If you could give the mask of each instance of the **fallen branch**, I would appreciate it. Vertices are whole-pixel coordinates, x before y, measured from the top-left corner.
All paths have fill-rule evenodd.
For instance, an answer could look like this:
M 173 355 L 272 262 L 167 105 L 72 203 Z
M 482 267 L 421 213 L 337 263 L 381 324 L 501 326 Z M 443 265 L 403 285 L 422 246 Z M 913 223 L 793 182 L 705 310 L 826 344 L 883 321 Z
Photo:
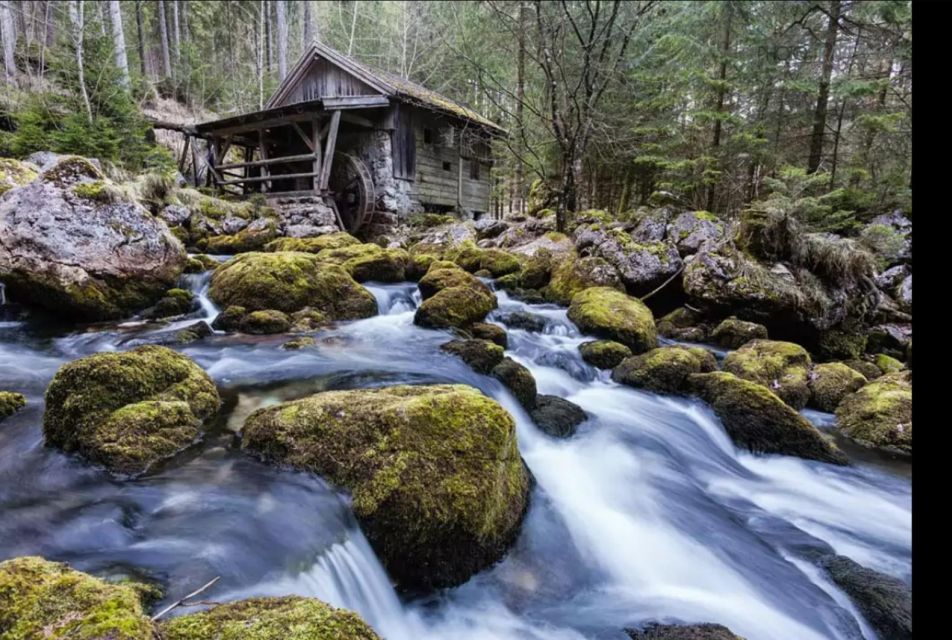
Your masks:
M 184 605 L 185 601 L 201 593 L 216 583 L 221 577 L 217 576 L 203 586 L 170 605 L 152 617 L 151 620 L 155 621 L 176 607 Z
M 683 263 L 676 273 L 674 274 L 658 287 L 644 296 L 640 298 L 641 302 L 646 300 L 658 292 L 677 277 L 684 269 Z

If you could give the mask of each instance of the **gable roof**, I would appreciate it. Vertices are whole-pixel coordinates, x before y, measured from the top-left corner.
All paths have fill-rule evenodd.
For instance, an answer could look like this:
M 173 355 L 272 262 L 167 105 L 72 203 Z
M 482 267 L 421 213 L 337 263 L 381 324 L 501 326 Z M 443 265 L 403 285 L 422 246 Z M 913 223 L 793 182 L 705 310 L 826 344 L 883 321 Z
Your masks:
M 324 44 L 315 42 L 311 44 L 271 96 L 265 106 L 270 109 L 278 106 L 290 94 L 292 89 L 304 78 L 312 62 L 317 58 L 322 58 L 357 78 L 379 92 L 387 96 L 435 110 L 445 112 L 457 117 L 470 120 L 496 132 L 505 133 L 503 128 L 464 105 L 414 82 L 380 70 L 373 69 L 343 54 Z

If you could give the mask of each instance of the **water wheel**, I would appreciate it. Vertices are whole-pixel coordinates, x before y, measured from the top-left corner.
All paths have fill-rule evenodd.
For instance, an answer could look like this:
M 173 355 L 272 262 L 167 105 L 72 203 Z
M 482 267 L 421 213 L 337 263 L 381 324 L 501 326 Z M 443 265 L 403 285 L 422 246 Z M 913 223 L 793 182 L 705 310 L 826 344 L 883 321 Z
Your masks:
M 367 166 L 358 158 L 350 154 L 338 152 L 334 154 L 334 159 L 328 183 L 329 192 L 345 230 L 354 234 L 364 225 L 370 223 L 375 205 L 375 192 L 371 174 Z

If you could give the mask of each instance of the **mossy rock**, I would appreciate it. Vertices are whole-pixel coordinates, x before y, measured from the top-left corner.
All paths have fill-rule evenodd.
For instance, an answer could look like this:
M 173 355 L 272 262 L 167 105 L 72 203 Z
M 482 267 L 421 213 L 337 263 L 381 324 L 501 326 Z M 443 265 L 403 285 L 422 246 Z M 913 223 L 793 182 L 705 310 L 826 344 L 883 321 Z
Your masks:
M 866 360 L 858 359 L 852 359 L 844 362 L 844 364 L 863 375 L 868 380 L 873 380 L 883 376 L 882 371 L 873 363 Z
M 498 305 L 495 296 L 488 287 L 472 275 L 455 266 L 448 267 L 436 261 L 419 283 L 419 289 L 424 300 L 415 313 L 414 322 L 421 326 L 432 328 L 467 328 L 483 320 Z
M 795 409 L 799 410 L 805 407 L 810 397 L 809 381 L 808 377 L 811 361 L 809 353 L 802 347 L 794 343 L 757 339 L 749 342 L 726 356 L 723 363 L 723 370 L 743 378 L 763 385 L 771 389 L 782 399 Z
M 211 324 L 214 329 L 225 331 L 238 331 L 242 319 L 248 312 L 247 308 L 237 305 L 230 305 L 217 315 Z
M 738 377 L 726 372 L 692 374 L 688 379 L 689 386 L 709 403 L 722 422 L 727 433 L 734 443 L 755 453 L 779 454 L 796 456 L 836 464 L 847 464 L 847 458 L 808 421 L 765 386 Z
M 298 350 L 315 347 L 317 343 L 313 337 L 307 336 L 301 336 L 287 341 L 281 345 L 281 348 L 287 350 Z
M 20 161 L 10 158 L 0 158 L 0 196 L 12 189 L 32 182 L 39 174 L 38 167 L 29 163 Z
M 436 262 L 438 258 L 431 254 L 411 254 L 407 262 L 405 270 L 405 276 L 407 280 L 414 281 L 418 281 L 426 274 L 432 263 Z
M 606 287 L 593 287 L 576 294 L 573 298 L 568 310 L 568 317 L 582 332 L 621 343 L 627 346 L 636 354 L 655 348 L 657 344 L 657 336 L 652 313 L 641 301 L 617 290 Z
M 706 373 L 716 370 L 716 362 L 711 352 L 699 347 L 690 347 L 670 346 L 653 349 L 645 353 L 626 358 L 612 370 L 612 379 L 619 383 L 660 393 L 678 393 L 687 391 L 687 381 L 691 374 Z
M 200 273 L 217 268 L 220 263 L 206 254 L 199 254 L 189 257 L 183 270 L 184 273 Z
M 836 409 L 837 425 L 840 433 L 865 446 L 905 455 L 912 456 L 912 387 L 908 372 L 899 372 L 885 375 L 845 397 Z
M 417 213 L 408 217 L 407 224 L 412 227 L 426 229 L 456 222 L 457 220 L 455 216 L 448 214 L 426 213 Z
M 574 258 L 568 257 L 552 270 L 550 281 L 543 291 L 547 300 L 559 304 L 565 305 L 570 304 L 574 296 L 581 291 L 595 287 L 608 287 L 620 291 L 625 291 L 615 268 L 604 259 L 597 257 Z
M 745 640 L 738 636 L 722 625 L 709 623 L 687 625 L 651 623 L 640 629 L 625 629 L 631 640 Z
M 497 289 L 507 291 L 514 291 L 521 288 L 521 275 L 518 273 L 512 273 L 497 279 L 495 285 Z
M 531 410 L 530 414 L 533 420 L 542 431 L 556 438 L 566 438 L 574 435 L 578 426 L 584 422 L 588 417 L 584 410 L 577 405 L 560 397 L 548 395 L 536 395 L 536 406 Z
M 235 254 L 246 252 L 263 250 L 264 246 L 276 238 L 278 234 L 277 226 L 271 219 L 264 224 L 258 225 L 253 224 L 232 235 L 220 235 L 207 237 L 204 247 L 205 251 L 216 254 Z
M 827 360 L 846 360 L 859 359 L 865 351 L 867 343 L 867 335 L 864 329 L 858 328 L 852 331 L 847 331 L 840 329 L 832 329 L 821 333 L 817 342 L 817 352 L 820 357 Z
M 0 421 L 12 415 L 26 405 L 26 399 L 23 394 L 9 391 L 0 391 Z
M 875 355 L 873 359 L 873 362 L 883 374 L 887 374 L 905 370 L 905 366 L 901 361 L 888 355 L 880 353 Z
M 188 274 L 202 273 L 206 270 L 205 265 L 200 261 L 194 258 L 189 257 L 186 262 L 183 268 L 183 273 Z
M 612 369 L 619 365 L 624 359 L 632 355 L 631 349 L 625 345 L 611 340 L 596 340 L 583 343 L 579 346 L 580 354 L 584 361 L 592 365 L 601 369 Z
M 714 343 L 732 349 L 736 349 L 755 339 L 767 339 L 768 335 L 767 328 L 761 324 L 740 320 L 732 316 L 722 321 L 712 332 L 711 337 Z
M 315 331 L 327 325 L 329 322 L 324 313 L 306 306 L 305 308 L 295 312 L 290 315 L 291 326 L 289 331 L 302 333 Z
M 842 363 L 826 363 L 813 366 L 810 376 L 811 399 L 808 405 L 812 408 L 827 412 L 833 412 L 845 396 L 856 391 L 868 383 L 867 379 L 860 373 Z
M 498 345 L 504 349 L 508 347 L 508 336 L 505 330 L 497 325 L 489 323 L 475 323 L 470 327 L 469 331 L 474 338 L 488 340 Z
M 840 587 L 853 601 L 880 638 L 892 640 L 912 640 L 912 592 L 910 586 L 900 579 L 863 567 L 848 557 L 842 556 L 830 556 L 822 559 L 820 564 L 827 572 L 832 581 Z
M 180 616 L 161 623 L 160 628 L 163 640 L 380 640 L 379 636 L 355 613 L 348 610 L 335 608 L 317 599 L 293 596 L 268 598 L 255 598 L 219 605 L 202 612 Z
M 514 255 L 499 249 L 490 248 L 482 251 L 479 263 L 479 269 L 488 271 L 494 278 L 503 276 L 520 271 L 522 267 L 521 261 Z
M 351 491 L 354 512 L 389 574 L 401 587 L 426 589 L 456 585 L 498 560 L 516 537 L 527 504 L 529 480 L 517 448 L 514 421 L 500 405 L 471 387 L 463 385 L 421 385 L 325 392 L 256 411 L 245 421 L 242 446 L 267 460 L 316 473 Z
M 468 272 L 473 273 L 481 268 L 481 262 L 484 250 L 479 247 L 471 240 L 466 240 L 457 247 L 446 253 L 445 258 L 452 261 L 460 267 Z
M 131 584 L 111 584 L 82 572 L 74 570 L 64 563 L 53 562 L 30 555 L 0 562 L 0 637 L 4 640 L 37 640 L 43 638 L 81 640 L 153 640 L 155 636 L 152 622 L 146 613 L 140 598 L 142 592 Z
M 504 355 L 504 348 L 487 340 L 477 339 L 456 339 L 441 345 L 440 349 L 460 358 L 474 370 L 479 373 L 486 374 L 490 373 L 496 365 L 502 362 Z
M 345 232 L 338 232 L 314 237 L 295 238 L 289 237 L 276 239 L 266 244 L 263 250 L 272 252 L 281 251 L 295 251 L 311 253 L 319 253 L 327 249 L 333 250 L 361 244 L 360 240 Z
M 194 298 L 194 294 L 190 291 L 179 288 L 174 288 L 167 291 L 165 295 L 155 304 L 148 315 L 154 318 L 162 318 L 183 315 L 190 312 L 195 308 L 196 302 Z
M 253 252 L 239 255 L 219 267 L 212 276 L 209 296 L 220 306 L 240 305 L 250 311 L 271 309 L 290 313 L 310 306 L 320 311 L 333 320 L 349 320 L 369 317 L 377 314 L 377 306 L 373 295 L 358 283 L 340 266 L 321 262 L 318 256 L 301 252 Z
M 43 429 L 47 444 L 78 454 L 119 474 L 138 474 L 147 471 L 151 465 L 188 447 L 201 436 L 201 423 L 216 413 L 221 403 L 216 387 L 206 372 L 189 358 L 166 347 L 149 345 L 118 353 L 100 353 L 76 360 L 60 367 L 46 390 Z
M 474 276 L 455 266 L 451 268 L 441 266 L 441 263 L 434 263 L 418 283 L 421 296 L 424 300 L 432 297 L 441 290 L 453 287 L 468 287 L 491 296 L 491 290 Z
M 529 411 L 533 410 L 536 406 L 537 389 L 535 380 L 528 368 L 506 356 L 501 362 L 492 369 L 491 375 L 501 381 L 513 394 L 522 406 Z
M 260 310 L 249 313 L 242 318 L 239 324 L 239 330 L 244 333 L 251 334 L 269 334 L 284 333 L 290 330 L 291 324 L 291 320 L 288 315 L 280 311 L 269 309 L 267 310 Z
M 389 282 L 400 282 L 405 280 L 405 271 L 409 255 L 404 249 L 385 249 L 375 244 L 364 244 L 350 245 L 335 249 L 327 249 L 321 252 L 318 257 L 321 261 L 340 265 L 358 282 L 374 281 Z
M 489 270 L 485 269 L 480 269 L 473 273 L 474 276 L 478 278 L 492 278 L 492 274 Z

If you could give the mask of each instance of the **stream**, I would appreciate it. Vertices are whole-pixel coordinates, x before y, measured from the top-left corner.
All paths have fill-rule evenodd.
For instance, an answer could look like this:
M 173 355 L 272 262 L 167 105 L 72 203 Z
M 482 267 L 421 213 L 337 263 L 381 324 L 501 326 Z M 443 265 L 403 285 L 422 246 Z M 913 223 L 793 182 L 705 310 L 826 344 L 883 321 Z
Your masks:
M 357 611 L 387 640 L 454 639 L 624 639 L 623 627 L 649 622 L 718 622 L 750 640 L 872 639 L 877 637 L 843 593 L 831 583 L 813 559 L 819 553 L 839 553 L 878 571 L 911 581 L 911 472 L 909 464 L 893 464 L 843 446 L 856 465 L 841 467 L 784 456 L 757 456 L 736 449 L 713 412 L 697 400 L 662 396 L 621 386 L 580 359 L 577 346 L 586 340 L 557 306 L 523 304 L 498 291 L 499 307 L 488 320 L 513 311 L 528 311 L 546 320 L 542 334 L 510 328 L 508 355 L 532 370 L 540 393 L 561 396 L 581 406 L 590 416 L 573 438 L 557 440 L 541 432 L 504 386 L 438 349 L 450 335 L 412 324 L 419 296 L 415 283 L 366 284 L 379 303 L 379 315 L 319 333 L 317 348 L 289 351 L 278 348 L 289 336 L 214 335 L 178 348 L 208 370 L 225 402 L 202 442 L 140 478 L 126 482 L 42 444 L 43 392 L 58 367 L 85 354 L 129 348 L 139 340 L 215 316 L 206 274 L 183 276 L 182 285 L 197 293 L 202 307 L 188 318 L 165 326 L 136 321 L 99 325 L 80 332 L 48 322 L 0 321 L 0 389 L 25 393 L 29 405 L 0 426 L 0 558 L 38 554 L 99 575 L 156 578 L 168 588 L 160 609 L 219 575 L 222 580 L 202 598 L 221 601 L 261 595 L 305 594 Z M 499 401 L 516 419 L 520 451 L 536 481 L 520 536 L 504 560 L 458 587 L 409 601 L 398 596 L 351 513 L 347 497 L 312 475 L 271 468 L 241 453 L 236 434 L 248 414 L 259 407 L 330 389 L 441 382 L 469 383 Z M 831 427 L 830 415 L 807 411 L 806 416 L 822 429 Z

